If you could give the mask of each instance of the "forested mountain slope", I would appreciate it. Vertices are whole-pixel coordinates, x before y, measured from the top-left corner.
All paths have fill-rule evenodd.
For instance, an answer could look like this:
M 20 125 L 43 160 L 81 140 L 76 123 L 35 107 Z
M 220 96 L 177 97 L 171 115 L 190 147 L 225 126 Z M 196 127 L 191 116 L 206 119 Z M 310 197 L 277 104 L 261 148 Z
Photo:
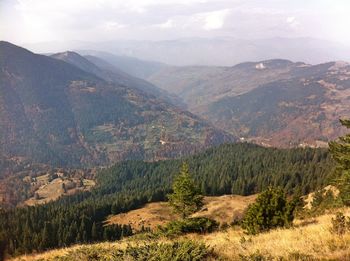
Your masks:
M 67 51 L 67 52 L 53 54 L 51 57 L 61 60 L 71 64 L 108 82 L 117 84 L 122 86 L 126 86 L 132 89 L 140 90 L 148 94 L 164 100 L 169 103 L 177 105 L 181 104 L 181 99 L 177 97 L 177 96 L 155 86 L 149 82 L 139 78 L 130 75 L 110 64 L 106 61 L 102 59 L 95 56 L 88 56 L 84 57 L 74 52 Z
M 231 67 L 168 67 L 151 76 L 149 80 L 158 86 L 176 94 L 183 98 L 190 110 L 194 113 L 209 120 L 217 126 L 235 135 L 264 145 L 285 147 L 302 146 L 325 146 L 327 141 L 331 140 L 342 134 L 338 118 L 346 117 L 350 112 L 350 65 L 343 62 L 332 62 L 316 65 L 309 65 L 301 62 L 295 63 L 290 61 L 277 59 L 265 61 L 244 63 Z
M 165 195 L 169 192 L 174 175 L 178 173 L 183 160 L 188 162 L 192 175 L 205 195 L 220 195 L 232 193 L 246 195 L 257 193 L 270 186 L 281 186 L 291 195 L 301 195 L 322 187 L 333 178 L 333 164 L 326 150 L 318 149 L 277 149 L 260 147 L 256 145 L 242 143 L 240 144 L 222 145 L 199 154 L 179 160 L 171 160 L 155 162 L 129 161 L 119 163 L 100 172 L 97 176 L 97 185 L 92 191 L 64 197 L 55 202 L 44 205 L 26 208 L 19 208 L 7 211 L 0 211 L 0 240 L 6 243 L 7 252 L 11 254 L 29 252 L 65 246 L 77 243 L 117 239 L 123 234 L 128 235 L 130 228 L 116 225 L 112 227 L 103 225 L 109 214 L 116 214 L 138 208 L 148 202 L 164 200 Z
M 133 87 L 109 82 L 68 63 L 49 57 L 35 54 L 7 42 L 0 42 L 0 152 L 5 156 L 10 157 L 19 156 L 29 158 L 36 162 L 42 162 L 62 166 L 90 166 L 98 164 L 107 164 L 126 159 L 142 159 L 153 160 L 174 157 L 185 154 L 220 143 L 234 141 L 233 137 L 207 123 L 199 118 L 152 95 Z
M 286 60 L 278 60 L 277 59 L 257 63 L 249 62 L 239 64 L 231 67 L 217 66 L 200 66 L 166 67 L 150 76 L 148 80 L 161 88 L 178 95 L 187 103 L 190 109 L 196 110 L 203 106 L 207 105 L 224 97 L 231 96 L 236 96 L 250 91 L 258 87 L 263 84 L 280 79 L 287 79 L 291 77 L 290 72 L 298 66 L 302 66 L 302 63 L 296 63 Z

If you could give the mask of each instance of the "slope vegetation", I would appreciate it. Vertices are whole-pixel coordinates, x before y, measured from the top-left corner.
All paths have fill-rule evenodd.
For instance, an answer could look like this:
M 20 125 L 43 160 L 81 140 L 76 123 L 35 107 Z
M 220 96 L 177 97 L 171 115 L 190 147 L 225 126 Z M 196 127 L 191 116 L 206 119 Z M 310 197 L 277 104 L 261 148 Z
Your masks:
M 183 98 L 192 112 L 210 121 L 219 127 L 243 139 L 269 146 L 289 147 L 300 146 L 326 146 L 328 141 L 333 139 L 342 134 L 338 119 L 349 115 L 350 76 L 350 65 L 343 62 L 332 62 L 316 65 L 310 65 L 303 63 L 295 63 L 285 60 L 269 60 L 253 63 L 244 63 L 231 67 L 168 67 L 152 75 L 149 80 L 158 86 L 176 94 Z
M 79 243 L 105 241 L 118 239 L 123 235 L 130 235 L 131 229 L 129 224 L 108 226 L 104 225 L 109 216 L 123 213 L 143 207 L 146 203 L 164 201 L 166 196 L 170 191 L 173 178 L 179 171 L 182 161 L 188 162 L 190 172 L 204 194 L 208 196 L 213 195 L 218 196 L 228 194 L 251 195 L 260 192 L 270 186 L 281 187 L 291 195 L 302 195 L 323 187 L 333 178 L 332 174 L 333 164 L 326 150 L 305 148 L 293 149 L 280 149 L 266 148 L 255 145 L 242 143 L 238 144 L 222 145 L 216 148 L 209 149 L 199 154 L 177 160 L 170 160 L 154 162 L 128 161 L 118 163 L 111 167 L 101 170 L 96 176 L 96 186 L 89 191 L 81 192 L 74 195 L 61 197 L 56 201 L 32 207 L 18 208 L 0 211 L 0 243 L 5 244 L 8 255 L 16 255 L 72 245 Z M 223 205 L 217 202 L 208 202 L 208 214 L 226 218 L 220 211 L 226 207 L 229 212 L 229 203 Z M 226 219 L 232 219 L 236 210 L 236 204 Z
M 334 213 L 329 213 L 318 217 L 305 220 L 296 220 L 294 227 L 287 229 L 279 229 L 253 236 L 247 236 L 243 231 L 238 228 L 230 228 L 226 230 L 204 235 L 188 235 L 173 239 L 174 241 L 179 242 L 183 240 L 192 240 L 198 243 L 203 243 L 214 250 L 216 259 L 221 258 L 221 260 L 298 260 L 348 260 L 350 257 L 350 252 L 348 246 L 350 243 L 350 233 L 341 236 L 331 233 L 331 220 L 334 216 Z M 14 260 L 92 260 L 120 260 L 118 259 L 113 259 L 113 254 L 118 253 L 118 250 L 125 250 L 129 245 L 140 247 L 151 244 L 156 242 L 162 244 L 172 244 L 170 240 L 165 238 L 148 240 L 136 238 L 128 238 L 118 242 L 87 245 L 79 245 L 69 248 L 54 250 L 41 254 L 18 257 Z M 213 260 L 213 258 L 207 257 L 199 260 Z M 350 213 L 350 209 L 344 209 L 344 212 Z M 134 258 L 129 260 L 138 260 Z
M 173 213 L 173 211 L 167 202 L 156 202 L 154 203 L 150 203 L 142 208 L 123 213 L 109 217 L 106 224 L 121 224 L 130 225 L 134 230 L 139 231 L 143 228 L 157 229 L 158 225 L 163 225 L 173 220 L 180 218 L 179 216 Z M 216 220 L 221 223 L 231 224 L 233 221 L 242 217 L 244 211 L 249 204 L 254 202 L 256 195 L 246 196 L 232 195 L 204 197 L 204 205 L 200 211 L 192 215 L 194 217 L 205 217 Z
M 97 72 L 93 74 L 70 64 L 53 58 L 35 54 L 7 42 L 0 42 L 0 153 L 8 157 L 21 156 L 37 162 L 48 163 L 63 166 L 74 166 L 104 164 L 108 164 L 125 159 L 140 159 L 155 160 L 179 156 L 220 143 L 234 141 L 233 137 L 219 130 L 197 117 L 133 86 L 129 87 L 125 84 L 110 82 L 100 78 Z M 81 68 L 94 71 L 99 68 L 91 69 L 91 63 L 79 63 Z

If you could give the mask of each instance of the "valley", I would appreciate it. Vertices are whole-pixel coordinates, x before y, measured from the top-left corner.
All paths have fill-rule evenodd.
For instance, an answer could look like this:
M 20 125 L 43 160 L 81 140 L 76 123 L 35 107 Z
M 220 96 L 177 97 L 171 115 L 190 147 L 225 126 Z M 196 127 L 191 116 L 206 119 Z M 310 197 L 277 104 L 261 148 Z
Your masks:
M 349 82 L 350 68 L 349 64 L 342 62 L 332 62 L 316 65 L 305 64 L 301 62 L 295 63 L 285 60 L 272 60 L 239 64 L 232 67 L 173 67 L 162 69 L 147 79 L 160 87 L 181 96 L 188 106 L 190 111 L 208 120 L 220 128 L 243 140 L 257 143 L 265 146 L 282 147 L 309 146 L 318 147 L 327 146 L 327 142 L 343 134 L 338 120 L 349 115 Z
M 330 17 L 340 12 L 325 4 L 321 13 L 314 4 L 289 6 L 285 3 L 235 1 L 234 7 L 230 1 L 144 2 L 96 1 L 64 1 L 22 0 L 13 5 L 10 1 L 0 1 L 1 30 L 10 40 L 0 39 L 0 260 L 83 261 L 113 260 L 202 261 L 211 260 L 264 261 L 287 261 L 350 260 L 350 105 L 350 67 L 346 39 L 342 39 L 344 45 L 325 39 L 318 39 L 318 35 L 327 34 L 327 30 L 310 29 L 317 19 L 332 10 Z M 327 21 L 334 36 L 343 29 Z M 334 20 L 347 19 L 349 12 L 345 12 Z

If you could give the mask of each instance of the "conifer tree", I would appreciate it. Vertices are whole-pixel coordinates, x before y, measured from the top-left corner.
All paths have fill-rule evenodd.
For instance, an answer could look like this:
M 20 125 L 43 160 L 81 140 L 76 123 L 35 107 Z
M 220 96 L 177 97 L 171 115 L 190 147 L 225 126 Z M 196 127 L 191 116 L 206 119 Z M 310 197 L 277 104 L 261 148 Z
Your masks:
M 50 222 L 45 222 L 45 223 L 42 234 L 41 245 L 41 250 L 42 248 L 44 250 L 49 248 L 53 245 L 51 244 L 53 235 L 51 233 L 51 226 Z
M 94 221 L 92 226 L 91 233 L 91 237 L 92 241 L 94 241 L 98 239 L 98 234 L 96 224 Z
M 296 201 L 288 202 L 285 194 L 282 189 L 278 188 L 274 188 L 270 187 L 259 195 L 254 203 L 249 206 L 242 223 L 242 227 L 247 230 L 248 234 L 255 234 L 273 229 L 273 228 L 289 226 L 292 222 L 294 218 L 293 212 L 296 206 Z
M 189 172 L 188 164 L 184 163 L 178 176 L 176 176 L 172 186 L 173 190 L 173 193 L 168 195 L 169 203 L 173 208 L 175 212 L 180 213 L 183 219 L 187 217 L 198 210 L 203 206 L 203 197 L 200 193 L 200 189 L 195 183 Z
M 333 158 L 337 164 L 337 170 L 340 177 L 338 181 L 337 181 L 340 192 L 340 196 L 342 200 L 345 205 L 350 205 L 350 133 L 343 136 L 339 137 L 339 139 L 335 141 L 329 142 L 329 150 Z M 340 120 L 341 124 L 350 130 L 350 120 Z

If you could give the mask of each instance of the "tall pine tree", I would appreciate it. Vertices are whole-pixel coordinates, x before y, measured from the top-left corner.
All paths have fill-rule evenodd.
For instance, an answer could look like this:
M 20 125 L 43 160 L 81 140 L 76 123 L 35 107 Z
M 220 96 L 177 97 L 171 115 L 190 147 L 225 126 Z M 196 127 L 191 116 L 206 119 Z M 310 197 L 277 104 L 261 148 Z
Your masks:
M 169 201 L 170 206 L 172 206 L 175 212 L 182 214 L 182 218 L 185 218 L 201 208 L 203 205 L 203 197 L 200 193 L 200 189 L 195 183 L 189 172 L 188 164 L 184 163 L 178 176 L 176 176 L 173 185 L 173 194 L 168 195 Z
M 339 137 L 339 139 L 335 141 L 329 142 L 329 149 L 331 154 L 333 158 L 337 163 L 337 170 L 339 173 L 340 178 L 337 182 L 340 190 L 340 196 L 342 200 L 345 205 L 350 205 L 350 133 L 343 136 Z M 350 129 L 350 120 L 340 120 L 341 124 L 349 129 Z

